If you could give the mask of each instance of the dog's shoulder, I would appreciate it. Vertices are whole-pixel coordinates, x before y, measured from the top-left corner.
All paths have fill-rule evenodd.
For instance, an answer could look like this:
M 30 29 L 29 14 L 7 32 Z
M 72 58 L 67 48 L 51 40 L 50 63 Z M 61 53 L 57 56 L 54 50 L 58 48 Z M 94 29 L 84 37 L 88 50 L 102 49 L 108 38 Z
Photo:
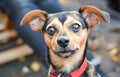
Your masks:
M 95 67 L 93 65 L 90 61 L 87 61 L 87 67 L 83 75 L 83 76 L 80 77 L 98 77 L 97 74 Z

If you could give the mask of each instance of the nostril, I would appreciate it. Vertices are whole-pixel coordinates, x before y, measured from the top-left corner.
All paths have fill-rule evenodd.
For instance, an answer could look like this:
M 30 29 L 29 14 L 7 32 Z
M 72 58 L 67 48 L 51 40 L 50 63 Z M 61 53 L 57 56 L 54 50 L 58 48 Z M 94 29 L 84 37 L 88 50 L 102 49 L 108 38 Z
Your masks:
M 69 40 L 65 40 L 65 43 L 69 43 Z
M 64 43 L 60 40 L 58 41 L 60 45 L 61 44 Z

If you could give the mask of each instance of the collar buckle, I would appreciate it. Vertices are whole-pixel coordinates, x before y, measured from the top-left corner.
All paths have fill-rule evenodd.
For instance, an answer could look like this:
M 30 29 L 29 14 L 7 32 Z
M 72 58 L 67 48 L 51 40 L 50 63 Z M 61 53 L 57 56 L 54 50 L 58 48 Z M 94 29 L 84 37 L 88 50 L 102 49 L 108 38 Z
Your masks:
M 64 73 L 60 73 L 57 77 L 72 77 L 71 74 Z
M 61 73 L 56 77 L 61 77 L 62 75 L 62 73 Z

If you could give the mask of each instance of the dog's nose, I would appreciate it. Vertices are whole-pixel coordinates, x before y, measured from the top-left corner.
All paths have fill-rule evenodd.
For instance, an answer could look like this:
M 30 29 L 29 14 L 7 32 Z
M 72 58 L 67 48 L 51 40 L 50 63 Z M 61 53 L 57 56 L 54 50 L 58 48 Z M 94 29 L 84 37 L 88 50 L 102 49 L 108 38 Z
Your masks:
M 69 41 L 69 39 L 65 38 L 60 38 L 62 39 L 58 39 L 57 42 L 60 47 L 65 48 L 67 45 L 68 47 Z

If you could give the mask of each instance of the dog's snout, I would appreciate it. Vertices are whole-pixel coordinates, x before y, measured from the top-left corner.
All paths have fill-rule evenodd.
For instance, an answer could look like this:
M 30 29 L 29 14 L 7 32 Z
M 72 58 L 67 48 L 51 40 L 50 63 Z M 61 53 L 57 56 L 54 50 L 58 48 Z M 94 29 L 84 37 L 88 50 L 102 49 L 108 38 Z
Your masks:
M 69 39 L 65 38 L 61 38 L 57 40 L 58 45 L 63 48 L 67 47 L 69 43 Z

